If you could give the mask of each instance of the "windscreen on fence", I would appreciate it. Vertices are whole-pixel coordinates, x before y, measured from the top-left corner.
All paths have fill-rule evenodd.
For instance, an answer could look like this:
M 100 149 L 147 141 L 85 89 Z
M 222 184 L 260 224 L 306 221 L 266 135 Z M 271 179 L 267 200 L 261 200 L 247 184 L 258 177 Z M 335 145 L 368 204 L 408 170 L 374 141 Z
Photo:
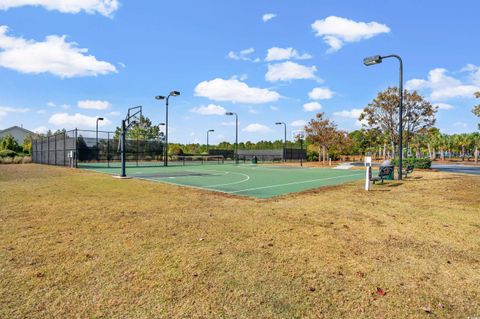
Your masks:
M 121 158 L 119 138 L 115 132 L 84 130 L 77 130 L 65 131 L 52 135 L 44 137 L 39 137 L 32 140 L 32 161 L 35 163 L 54 165 L 76 167 L 121 167 Z M 135 139 L 127 139 L 125 153 L 127 166 L 163 166 L 163 142 L 159 140 L 150 140 L 139 138 Z
M 301 149 L 291 148 L 287 148 L 285 149 L 277 149 L 255 150 L 238 150 L 238 154 L 239 160 L 244 162 L 251 161 L 255 158 L 259 162 L 269 162 L 292 161 L 299 161 L 300 159 L 305 160 L 306 158 L 306 151 Z

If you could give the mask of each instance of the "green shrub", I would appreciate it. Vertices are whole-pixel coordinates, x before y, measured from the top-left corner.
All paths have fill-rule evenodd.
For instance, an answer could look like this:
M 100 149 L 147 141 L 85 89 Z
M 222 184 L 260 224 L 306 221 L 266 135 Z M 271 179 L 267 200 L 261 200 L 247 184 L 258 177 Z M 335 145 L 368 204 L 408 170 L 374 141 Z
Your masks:
M 407 158 L 403 159 L 403 166 L 409 165 L 413 165 L 415 167 L 413 168 L 424 169 L 430 169 L 431 167 L 432 161 L 428 158 L 419 158 L 409 157 L 411 158 Z M 393 166 L 394 165 L 398 165 L 398 160 L 396 159 L 392 161 Z
M 27 134 L 21 146 L 23 152 L 27 154 L 31 154 L 32 148 L 32 140 L 29 134 Z
M 316 161 L 318 161 L 318 152 L 308 151 L 307 152 L 307 161 L 311 162 Z
M 11 134 L 8 134 L 2 138 L 0 142 L 0 150 L 6 150 L 21 151 L 22 149 L 18 144 Z
M 13 164 L 22 164 L 23 162 L 23 157 L 19 156 L 15 156 L 13 159 Z
M 0 157 L 0 164 L 12 164 L 13 162 L 13 158 L 11 157 Z
M 13 158 L 13 157 L 17 156 L 17 153 L 14 151 L 7 149 L 3 150 L 0 150 L 0 157 L 9 157 Z

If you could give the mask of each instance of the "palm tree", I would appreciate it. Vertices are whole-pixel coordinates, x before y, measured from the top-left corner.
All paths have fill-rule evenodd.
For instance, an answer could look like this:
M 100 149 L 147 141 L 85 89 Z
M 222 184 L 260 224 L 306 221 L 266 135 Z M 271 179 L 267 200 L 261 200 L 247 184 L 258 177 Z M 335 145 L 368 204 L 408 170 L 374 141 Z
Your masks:
M 446 134 L 441 134 L 439 135 L 438 136 L 437 145 L 438 145 L 440 152 L 440 160 L 443 161 L 445 160 L 445 150 L 448 146 L 448 142 L 449 136 Z
M 471 142 L 470 137 L 469 139 L 469 134 L 464 133 L 462 134 L 458 134 L 457 137 L 457 144 L 461 150 L 461 156 L 463 162 L 465 159 L 467 149 L 469 146 Z
M 445 134 L 445 146 L 448 152 L 449 161 L 450 160 L 451 160 L 454 147 L 455 143 L 455 140 L 453 135 L 449 135 Z
M 475 132 L 471 134 L 470 133 L 471 139 L 471 145 L 473 145 L 474 153 L 474 158 L 475 164 L 478 164 L 479 151 L 480 143 L 480 134 L 479 132 Z
M 413 149 L 415 149 L 415 156 L 418 158 L 422 157 L 422 148 L 425 144 L 426 136 L 423 134 L 417 133 L 419 134 L 415 134 L 410 140 L 410 147 Z

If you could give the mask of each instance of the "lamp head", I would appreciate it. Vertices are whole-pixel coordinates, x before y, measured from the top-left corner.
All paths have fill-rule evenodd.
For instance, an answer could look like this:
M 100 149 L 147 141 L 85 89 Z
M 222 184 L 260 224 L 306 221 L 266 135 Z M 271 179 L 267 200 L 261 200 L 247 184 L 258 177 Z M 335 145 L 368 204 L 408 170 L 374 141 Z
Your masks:
M 167 124 L 163 123 L 159 123 L 159 126 L 165 126 Z
M 225 115 L 230 116 L 230 115 L 234 115 L 234 113 L 232 112 L 226 112 Z
M 365 66 L 370 66 L 376 64 L 382 63 L 382 57 L 379 55 L 374 56 L 368 57 L 363 59 L 363 62 Z
M 284 123 L 280 122 L 277 122 L 274 124 L 278 125 L 282 125 Z
M 165 98 L 165 96 L 164 96 L 158 95 L 160 96 L 155 96 L 155 99 L 158 100 L 164 100 Z
M 102 121 L 105 119 L 103 117 L 99 117 L 98 116 L 97 121 Z
M 211 129 L 209 130 L 207 131 L 209 132 L 215 132 L 215 130 Z
M 170 96 L 179 96 L 180 94 L 180 92 L 178 91 L 172 91 L 171 93 L 170 91 Z

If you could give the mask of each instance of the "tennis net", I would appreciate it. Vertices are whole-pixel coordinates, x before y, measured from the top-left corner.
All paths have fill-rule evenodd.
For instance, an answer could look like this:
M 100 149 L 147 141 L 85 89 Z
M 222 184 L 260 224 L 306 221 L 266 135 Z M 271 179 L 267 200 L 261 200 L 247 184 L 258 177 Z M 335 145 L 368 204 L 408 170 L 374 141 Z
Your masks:
M 192 165 L 205 164 L 224 164 L 224 157 L 220 155 L 174 155 L 170 157 L 170 163 L 176 163 L 179 165 L 187 165 L 194 164 Z

